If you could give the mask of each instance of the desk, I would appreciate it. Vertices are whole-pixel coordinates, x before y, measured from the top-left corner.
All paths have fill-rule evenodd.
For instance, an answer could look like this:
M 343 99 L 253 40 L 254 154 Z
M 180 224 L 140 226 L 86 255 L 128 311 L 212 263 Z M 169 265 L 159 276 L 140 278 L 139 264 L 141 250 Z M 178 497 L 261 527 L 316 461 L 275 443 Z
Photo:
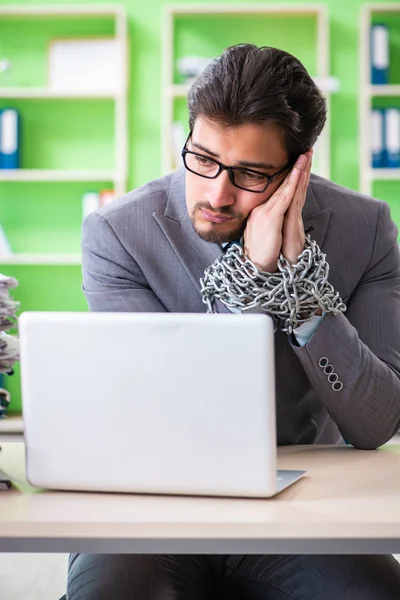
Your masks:
M 279 448 L 278 468 L 307 469 L 307 476 L 273 499 L 259 500 L 132 495 L 99 493 L 43 492 L 32 489 L 25 480 L 23 443 L 2 443 L 0 467 L 17 480 L 18 489 L 0 492 L 0 552 L 68 552 L 199 553 L 222 554 L 272 553 L 400 553 L 400 444 L 387 445 L 376 451 L 359 451 L 349 447 L 303 446 Z

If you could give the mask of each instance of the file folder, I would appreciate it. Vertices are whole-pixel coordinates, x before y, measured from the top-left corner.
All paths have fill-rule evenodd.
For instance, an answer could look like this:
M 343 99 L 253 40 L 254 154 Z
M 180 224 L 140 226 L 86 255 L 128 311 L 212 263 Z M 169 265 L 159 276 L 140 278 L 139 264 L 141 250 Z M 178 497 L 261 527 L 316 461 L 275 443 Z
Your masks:
M 19 153 L 20 121 L 18 112 L 14 109 L 3 109 L 0 116 L 1 121 L 0 130 L 0 142 L 1 164 L 1 169 L 15 169 L 19 168 Z
M 3 227 L 1 223 L 0 224 L 0 256 L 5 255 L 11 254 L 12 250 L 7 236 Z
M 371 76 L 371 83 L 375 85 L 380 84 L 388 84 L 389 80 L 389 33 L 387 25 L 383 24 L 374 24 L 371 26 L 370 45 L 371 50 L 370 54 Z
M 94 191 L 84 193 L 82 200 L 82 219 L 85 219 L 86 216 L 100 207 L 100 202 L 98 193 Z
M 1 149 L 2 129 L 2 117 L 3 109 L 0 109 L 0 169 L 4 168 L 3 167 L 3 157 Z
M 400 109 L 396 108 L 389 108 L 385 110 L 385 128 L 384 137 L 386 160 L 384 165 L 388 168 L 400 168 Z
M 372 168 L 382 168 L 385 166 L 384 145 L 385 147 L 384 134 L 384 111 L 380 109 L 372 109 L 371 113 L 372 131 L 371 135 L 372 141 Z

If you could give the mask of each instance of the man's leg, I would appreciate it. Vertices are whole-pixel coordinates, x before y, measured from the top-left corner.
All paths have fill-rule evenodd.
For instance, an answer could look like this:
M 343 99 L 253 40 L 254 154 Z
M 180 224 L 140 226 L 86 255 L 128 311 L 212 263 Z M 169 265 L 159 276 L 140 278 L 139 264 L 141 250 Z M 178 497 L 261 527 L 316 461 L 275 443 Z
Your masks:
M 247 555 L 237 566 L 232 568 L 233 573 L 220 582 L 220 600 L 400 600 L 400 565 L 391 555 L 372 555 L 333 555 L 255 556 Z
M 196 555 L 162 555 L 98 554 L 94 555 L 82 554 L 71 554 L 69 561 L 67 592 L 67 600 L 208 600 L 213 598 L 213 589 L 215 582 L 223 572 L 223 561 L 220 567 L 206 556 Z

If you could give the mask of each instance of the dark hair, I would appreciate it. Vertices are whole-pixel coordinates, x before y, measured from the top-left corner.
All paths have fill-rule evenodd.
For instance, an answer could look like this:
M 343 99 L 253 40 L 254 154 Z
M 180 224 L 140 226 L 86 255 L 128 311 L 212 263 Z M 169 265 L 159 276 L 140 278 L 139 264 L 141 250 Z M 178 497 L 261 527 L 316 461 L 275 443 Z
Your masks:
M 197 117 L 201 116 L 228 127 L 251 123 L 274 123 L 281 127 L 284 143 L 290 159 L 295 160 L 299 154 L 313 147 L 325 124 L 327 108 L 325 98 L 303 65 L 297 58 L 283 50 L 271 47 L 260 47 L 250 44 L 239 44 L 228 48 L 218 57 L 210 63 L 190 88 L 188 96 L 189 122 L 192 131 Z

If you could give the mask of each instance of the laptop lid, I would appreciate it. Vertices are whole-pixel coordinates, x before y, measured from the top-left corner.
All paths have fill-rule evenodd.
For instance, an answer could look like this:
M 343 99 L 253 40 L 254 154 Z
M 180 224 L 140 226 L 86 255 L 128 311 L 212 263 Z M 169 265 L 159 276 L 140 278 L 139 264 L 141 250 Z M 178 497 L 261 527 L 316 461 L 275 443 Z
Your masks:
M 34 486 L 58 489 L 267 497 L 276 491 L 276 440 L 274 347 L 273 321 L 268 316 L 256 314 L 98 313 L 25 312 L 20 316 L 21 372 L 23 412 L 27 458 L 27 477 Z

